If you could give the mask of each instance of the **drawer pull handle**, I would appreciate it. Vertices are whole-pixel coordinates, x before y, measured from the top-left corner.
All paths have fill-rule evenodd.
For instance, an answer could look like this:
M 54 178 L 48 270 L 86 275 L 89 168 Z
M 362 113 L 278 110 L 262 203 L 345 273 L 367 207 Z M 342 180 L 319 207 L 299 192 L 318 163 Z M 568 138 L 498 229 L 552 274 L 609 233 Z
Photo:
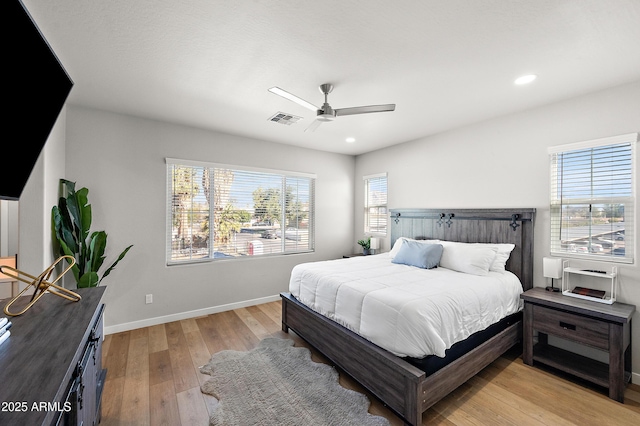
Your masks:
M 559 325 L 564 329 L 572 330 L 574 331 L 576 330 L 576 326 L 573 324 L 571 324 L 561 321 L 560 320 Z

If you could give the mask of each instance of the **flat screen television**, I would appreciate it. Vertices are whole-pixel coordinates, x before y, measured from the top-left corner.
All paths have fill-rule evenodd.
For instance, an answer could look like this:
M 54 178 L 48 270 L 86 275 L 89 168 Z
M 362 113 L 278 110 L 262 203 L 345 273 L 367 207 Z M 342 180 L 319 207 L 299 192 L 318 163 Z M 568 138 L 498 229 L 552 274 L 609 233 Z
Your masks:
M 2 65 L 4 86 L 2 95 L 6 112 L 2 115 L 3 125 L 3 166 L 4 172 L 0 178 L 0 199 L 18 200 L 48 137 L 73 86 L 73 82 L 44 37 L 21 0 L 1 0 L 0 5 L 0 13 L 2 17 L 5 36 L 3 40 L 3 58 Z

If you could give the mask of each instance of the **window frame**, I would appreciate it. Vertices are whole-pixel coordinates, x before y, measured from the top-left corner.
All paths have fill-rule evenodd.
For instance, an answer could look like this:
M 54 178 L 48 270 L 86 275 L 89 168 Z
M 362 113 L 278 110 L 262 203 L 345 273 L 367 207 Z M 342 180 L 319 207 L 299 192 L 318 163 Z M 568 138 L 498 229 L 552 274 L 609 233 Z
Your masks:
M 611 263 L 635 264 L 635 248 L 637 236 L 636 217 L 635 210 L 637 209 L 636 192 L 637 171 L 636 163 L 638 132 L 616 136 L 556 146 L 548 148 L 550 180 L 550 251 L 552 256 L 564 257 Z M 613 206 L 619 204 L 624 206 L 623 220 L 624 224 L 624 255 L 602 254 L 594 250 L 594 244 L 602 253 L 602 245 L 592 241 L 603 234 L 610 234 L 608 239 L 604 238 L 597 242 L 610 243 L 609 249 L 614 250 L 617 239 L 614 228 L 614 222 L 604 222 L 611 224 L 610 229 L 600 233 L 594 228 L 595 224 L 594 206 Z M 572 252 L 572 245 L 563 240 L 563 207 L 567 209 L 572 207 L 583 206 L 589 213 L 584 219 L 588 222 L 588 239 L 585 252 Z M 630 167 L 624 169 L 624 178 L 611 179 L 607 180 L 599 175 L 597 165 L 611 174 L 617 169 L 610 162 L 599 157 L 605 150 L 610 149 L 612 153 L 616 147 L 628 146 L 630 153 L 622 160 L 626 163 L 630 159 Z M 583 196 L 563 197 L 561 192 L 570 190 L 579 191 L 585 189 L 578 184 L 589 183 L 589 189 Z M 579 173 L 576 168 L 567 169 L 570 174 L 564 178 L 562 165 L 576 167 L 578 156 L 586 160 Z M 616 188 L 615 183 L 631 188 L 620 195 L 612 195 Z M 600 195 L 596 195 L 598 184 L 607 186 L 610 192 Z M 564 160 L 564 155 L 574 155 L 573 163 L 559 163 Z M 588 179 L 580 178 L 581 174 L 588 174 Z M 629 184 L 628 173 L 631 175 Z
M 312 173 L 296 172 L 247 166 L 241 166 L 209 162 L 179 159 L 166 157 L 166 238 L 165 249 L 167 266 L 258 258 L 315 252 L 315 186 L 317 175 Z M 283 220 L 277 240 L 281 242 L 281 251 L 263 254 L 216 256 L 217 243 L 215 242 L 214 225 L 216 218 L 214 175 L 222 171 L 229 171 L 241 173 L 248 175 L 253 174 L 257 176 L 264 174 L 264 179 L 281 178 L 281 194 L 286 194 L 287 180 L 304 179 L 308 184 L 308 230 L 306 248 L 287 249 L 288 242 L 286 237 L 287 233 L 286 219 L 287 213 L 286 205 L 289 198 L 285 196 L 280 198 L 281 217 Z M 207 256 L 195 257 L 191 255 L 182 260 L 174 258 L 173 236 L 174 203 L 173 178 L 173 167 L 181 167 L 197 169 L 209 169 L 209 199 L 207 224 L 209 230 L 208 241 L 213 241 L 213 244 L 207 243 Z M 296 201 L 301 193 L 296 192 Z M 193 251 L 193 243 L 189 248 Z M 255 239 L 263 240 L 259 236 Z M 254 183 L 260 183 L 257 179 Z M 221 207 L 225 209 L 226 204 Z M 188 214 L 192 215 L 193 211 Z
M 388 219 L 388 176 L 386 172 L 363 176 L 364 188 L 364 204 L 363 213 L 364 227 L 363 225 L 365 235 L 371 235 L 385 237 L 388 233 L 389 226 Z M 370 187 L 373 180 L 381 180 L 384 179 L 385 197 L 384 203 L 369 205 L 370 196 Z M 384 209 L 384 213 L 378 213 L 378 215 L 384 218 L 384 230 L 380 231 L 379 227 L 375 227 L 371 226 L 371 219 L 369 209 L 372 208 Z

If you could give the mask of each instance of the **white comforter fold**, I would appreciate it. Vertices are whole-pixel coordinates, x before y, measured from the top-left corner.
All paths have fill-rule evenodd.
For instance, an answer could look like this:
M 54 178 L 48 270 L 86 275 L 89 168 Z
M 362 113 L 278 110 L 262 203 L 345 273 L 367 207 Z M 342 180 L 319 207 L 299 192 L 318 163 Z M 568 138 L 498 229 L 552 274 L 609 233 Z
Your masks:
M 332 319 L 374 343 L 397 355 L 419 358 L 433 354 L 443 357 L 447 348 L 522 308 L 520 296 L 523 288 L 517 277 L 509 272 L 502 273 L 490 272 L 488 276 L 478 276 L 457 272 L 440 267 L 430 270 L 392 263 L 387 253 L 336 260 L 306 263 L 295 266 L 292 271 L 289 288 L 292 295 L 315 311 Z

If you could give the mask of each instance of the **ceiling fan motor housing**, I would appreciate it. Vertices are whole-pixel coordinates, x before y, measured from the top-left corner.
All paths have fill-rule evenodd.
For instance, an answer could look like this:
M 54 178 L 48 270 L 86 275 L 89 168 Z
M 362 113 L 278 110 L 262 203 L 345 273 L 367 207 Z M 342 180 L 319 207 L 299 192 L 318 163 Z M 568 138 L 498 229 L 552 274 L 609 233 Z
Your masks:
M 336 117 L 336 113 L 333 109 L 328 102 L 328 94 L 332 92 L 334 86 L 330 83 L 320 84 L 319 88 L 320 92 L 324 94 L 325 100 L 324 104 L 323 104 L 322 108 L 317 111 L 317 120 L 326 122 L 331 121 Z
M 336 113 L 334 109 L 327 103 L 325 102 L 322 107 L 321 109 L 317 110 L 317 119 L 323 121 L 331 121 L 336 117 Z

